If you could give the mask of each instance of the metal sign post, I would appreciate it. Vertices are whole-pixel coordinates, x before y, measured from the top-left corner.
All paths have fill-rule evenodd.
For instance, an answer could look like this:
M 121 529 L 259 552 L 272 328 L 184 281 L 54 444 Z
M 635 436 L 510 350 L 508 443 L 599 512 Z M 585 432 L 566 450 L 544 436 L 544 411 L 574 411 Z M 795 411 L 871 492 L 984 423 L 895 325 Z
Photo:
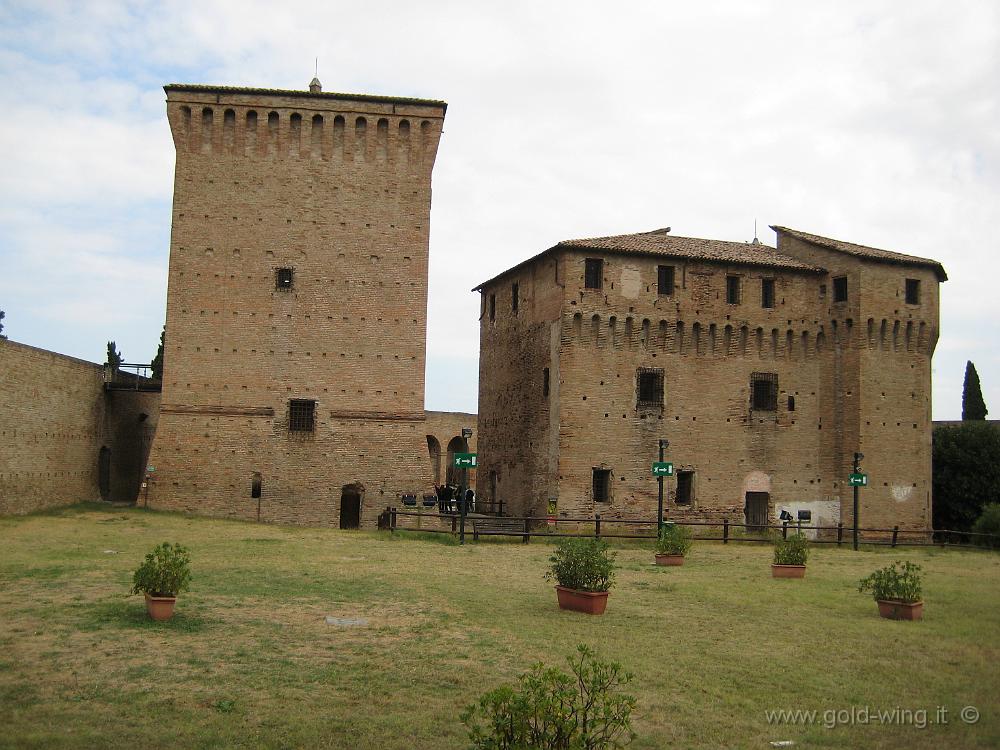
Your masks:
M 465 524 L 467 509 L 465 494 L 467 483 L 468 469 L 477 467 L 477 454 L 473 453 L 454 453 L 454 466 L 462 470 L 462 480 L 458 498 L 460 517 L 460 544 L 464 544 L 465 534 Z M 463 437 L 469 437 L 464 434 L 468 431 L 470 437 L 472 432 L 467 428 L 463 430 Z
M 856 552 L 859 548 L 859 488 L 862 486 L 867 486 L 867 476 L 861 472 L 860 462 L 865 456 L 859 452 L 854 452 L 853 471 L 851 476 L 849 482 L 853 487 L 853 548 Z
M 661 533 L 664 525 L 663 516 L 664 492 L 664 476 L 673 476 L 673 465 L 669 463 L 664 463 L 664 451 L 670 445 L 668 440 L 660 439 L 658 442 L 658 462 L 653 465 L 652 470 L 653 474 L 657 476 L 658 486 L 658 497 L 657 528 L 658 538 Z

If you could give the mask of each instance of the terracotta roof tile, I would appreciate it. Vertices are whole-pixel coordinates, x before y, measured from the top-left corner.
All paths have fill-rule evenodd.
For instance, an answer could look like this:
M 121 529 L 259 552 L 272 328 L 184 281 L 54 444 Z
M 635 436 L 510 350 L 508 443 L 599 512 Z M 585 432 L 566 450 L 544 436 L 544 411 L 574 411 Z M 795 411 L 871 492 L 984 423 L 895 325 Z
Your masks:
M 866 246 L 816 235 L 780 226 L 772 225 L 771 229 L 778 233 L 783 233 L 795 238 L 832 250 L 840 252 L 864 259 L 893 263 L 903 265 L 923 266 L 935 270 L 940 281 L 947 280 L 947 276 L 940 262 L 934 260 Z
M 187 91 L 205 93 L 220 93 L 285 96 L 312 98 L 361 101 L 381 103 L 406 104 L 447 107 L 447 103 L 443 101 L 415 98 L 329 92 L 312 92 L 305 90 L 290 90 L 195 84 L 174 84 L 166 84 L 163 89 L 168 92 L 173 91 Z

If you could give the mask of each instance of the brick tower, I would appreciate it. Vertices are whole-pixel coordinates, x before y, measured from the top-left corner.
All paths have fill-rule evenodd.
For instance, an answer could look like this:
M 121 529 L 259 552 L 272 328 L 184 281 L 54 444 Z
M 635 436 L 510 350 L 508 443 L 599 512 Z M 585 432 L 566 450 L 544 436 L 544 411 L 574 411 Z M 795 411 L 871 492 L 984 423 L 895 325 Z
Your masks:
M 254 518 L 272 521 L 348 527 L 373 525 L 379 512 L 402 494 L 426 492 L 431 483 L 424 426 L 424 386 L 431 175 L 447 105 L 440 101 L 323 92 L 315 78 L 307 92 L 192 85 L 166 85 L 168 117 L 176 149 L 176 160 L 166 324 L 166 344 L 161 413 L 151 457 L 149 506 L 219 516 Z

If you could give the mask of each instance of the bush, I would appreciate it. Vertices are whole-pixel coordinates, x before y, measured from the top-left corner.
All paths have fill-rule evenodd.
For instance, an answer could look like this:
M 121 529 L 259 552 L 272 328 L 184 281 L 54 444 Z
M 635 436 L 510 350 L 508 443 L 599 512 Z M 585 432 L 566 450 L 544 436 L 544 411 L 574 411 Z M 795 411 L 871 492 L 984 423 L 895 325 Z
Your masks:
M 472 747 L 481 750 L 514 750 L 518 748 L 577 748 L 591 750 L 623 747 L 636 737 L 631 728 L 631 715 L 636 706 L 636 698 L 616 691 L 634 678 L 617 663 L 599 661 L 585 645 L 578 645 L 578 657 L 568 657 L 573 676 L 537 663 L 513 685 L 504 685 L 484 695 L 461 713 L 461 721 L 469 727 Z
M 1000 496 L 1000 426 L 986 421 L 974 421 L 955 426 L 939 426 L 933 430 L 933 525 L 935 529 L 969 531 L 982 512 L 986 503 Z
M 867 577 L 861 580 L 859 584 L 859 592 L 872 591 L 874 600 L 890 600 L 908 603 L 920 601 L 921 597 L 921 567 L 909 561 L 904 562 L 896 561 L 887 567 L 877 570 Z
M 142 593 L 158 597 L 172 597 L 188 588 L 190 579 L 190 559 L 187 549 L 178 544 L 164 542 L 147 554 L 143 562 L 134 573 L 131 594 Z
M 546 575 L 547 579 L 555 579 L 559 585 L 567 588 L 590 592 L 608 591 L 613 583 L 614 571 L 614 554 L 609 552 L 607 544 L 599 539 L 567 538 L 558 543 L 555 552 L 550 558 L 552 564 L 550 570 Z
M 805 536 L 798 534 L 793 534 L 785 538 L 779 538 L 775 540 L 774 555 L 774 564 L 779 565 L 805 565 L 807 560 L 808 552 L 808 541 Z
M 690 530 L 686 527 L 677 525 L 672 524 L 665 524 L 658 537 L 656 544 L 656 550 L 657 554 L 666 555 L 686 555 L 692 545 Z
M 986 534 L 993 535 L 993 538 L 975 537 L 974 539 L 975 543 L 984 546 L 995 548 L 1000 548 L 1000 503 L 991 503 L 984 506 L 982 513 L 973 526 L 972 531 L 978 534 Z

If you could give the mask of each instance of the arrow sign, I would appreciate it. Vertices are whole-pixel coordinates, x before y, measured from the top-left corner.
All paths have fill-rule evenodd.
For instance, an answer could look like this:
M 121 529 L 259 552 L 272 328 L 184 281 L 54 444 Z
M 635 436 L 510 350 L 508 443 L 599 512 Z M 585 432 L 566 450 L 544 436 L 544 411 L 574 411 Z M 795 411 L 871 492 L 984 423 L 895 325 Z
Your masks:
M 866 487 L 868 486 L 868 477 L 866 474 L 858 473 L 852 473 L 849 478 L 849 486 Z
M 466 469 L 477 467 L 477 454 L 473 453 L 454 453 L 454 467 Z
M 668 462 L 654 462 L 652 465 L 652 474 L 655 476 L 674 476 L 674 467 L 672 463 Z

